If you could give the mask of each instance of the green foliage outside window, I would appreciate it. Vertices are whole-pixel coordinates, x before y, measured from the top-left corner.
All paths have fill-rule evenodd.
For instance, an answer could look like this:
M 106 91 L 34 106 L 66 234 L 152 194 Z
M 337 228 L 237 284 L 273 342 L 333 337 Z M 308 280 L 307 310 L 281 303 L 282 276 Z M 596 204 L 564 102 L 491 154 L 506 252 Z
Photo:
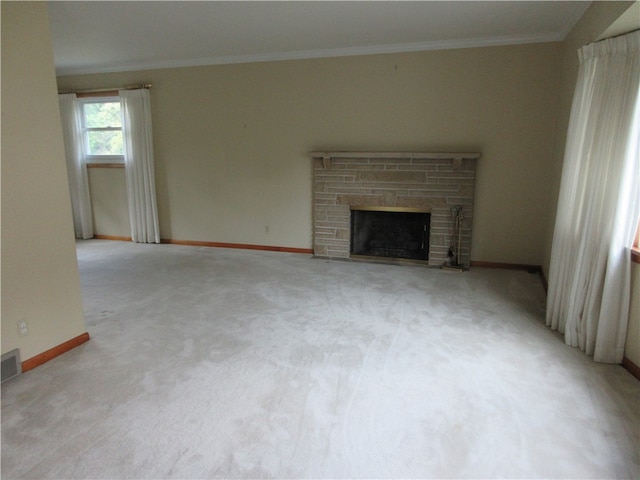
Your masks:
M 88 155 L 123 155 L 123 147 L 122 124 L 119 102 L 94 102 L 84 104 L 84 112 L 85 128 L 87 129 Z

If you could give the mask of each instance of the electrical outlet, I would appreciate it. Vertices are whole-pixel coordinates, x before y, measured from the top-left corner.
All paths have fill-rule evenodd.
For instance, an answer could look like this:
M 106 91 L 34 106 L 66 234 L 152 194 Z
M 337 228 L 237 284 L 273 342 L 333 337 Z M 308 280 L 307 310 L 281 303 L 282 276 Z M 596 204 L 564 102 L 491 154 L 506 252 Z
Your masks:
M 265 233 L 268 234 L 269 234 L 270 230 L 270 228 L 267 224 L 265 227 Z
M 27 320 L 22 320 L 18 322 L 18 328 L 19 334 L 20 336 L 24 336 L 28 335 L 28 325 L 26 321 Z

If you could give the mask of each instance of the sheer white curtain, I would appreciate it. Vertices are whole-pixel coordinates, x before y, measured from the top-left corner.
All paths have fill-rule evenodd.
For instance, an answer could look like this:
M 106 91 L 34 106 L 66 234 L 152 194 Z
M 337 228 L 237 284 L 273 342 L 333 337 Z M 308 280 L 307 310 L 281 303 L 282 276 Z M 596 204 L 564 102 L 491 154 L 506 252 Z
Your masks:
M 73 219 L 76 238 L 88 239 L 93 237 L 93 221 L 85 157 L 84 138 L 82 132 L 80 115 L 78 102 L 75 94 L 60 94 L 59 100 L 63 134 L 72 207 Z
M 156 199 L 150 100 L 150 95 L 147 89 L 123 90 L 119 92 L 122 112 L 125 159 L 125 170 L 130 218 L 132 241 L 140 243 L 160 243 L 160 238 Z
M 566 147 L 551 258 L 547 312 L 547 325 L 564 333 L 566 343 L 580 348 L 599 362 L 620 363 L 623 357 L 629 309 L 630 289 L 630 249 L 640 213 L 640 31 L 588 45 L 579 50 L 580 67 L 573 101 Z

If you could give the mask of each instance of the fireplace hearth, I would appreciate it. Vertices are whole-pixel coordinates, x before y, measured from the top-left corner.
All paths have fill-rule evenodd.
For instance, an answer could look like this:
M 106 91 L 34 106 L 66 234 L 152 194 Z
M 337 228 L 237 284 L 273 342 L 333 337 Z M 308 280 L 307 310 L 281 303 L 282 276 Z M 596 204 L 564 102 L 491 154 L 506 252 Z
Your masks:
M 380 211 L 373 209 L 351 209 L 351 234 L 350 251 L 351 255 L 391 258 L 428 261 L 430 214 L 425 212 Z

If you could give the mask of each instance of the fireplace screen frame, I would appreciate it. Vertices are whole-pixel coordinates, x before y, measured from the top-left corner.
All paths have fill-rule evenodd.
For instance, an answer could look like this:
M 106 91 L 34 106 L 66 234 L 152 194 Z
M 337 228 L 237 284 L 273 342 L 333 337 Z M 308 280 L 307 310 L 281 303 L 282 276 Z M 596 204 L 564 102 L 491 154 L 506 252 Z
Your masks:
M 360 257 L 387 259 L 398 259 L 429 262 L 429 253 L 431 213 L 431 209 L 404 207 L 358 206 L 351 205 L 350 210 L 350 242 L 349 246 L 350 256 L 355 258 Z M 405 241 L 413 245 L 413 249 L 399 245 L 393 246 L 387 244 L 389 238 L 395 235 L 393 231 L 379 232 L 386 226 L 384 218 L 389 219 L 388 213 L 394 213 L 414 215 L 420 215 L 412 220 L 413 226 L 395 233 L 405 236 Z M 363 217 L 368 213 L 380 213 L 384 215 L 377 219 L 378 225 L 378 233 L 376 237 L 356 238 L 361 232 L 356 232 L 355 223 L 367 221 Z M 375 246 L 370 245 L 372 241 L 377 242 Z M 391 227 L 396 228 L 392 223 Z

